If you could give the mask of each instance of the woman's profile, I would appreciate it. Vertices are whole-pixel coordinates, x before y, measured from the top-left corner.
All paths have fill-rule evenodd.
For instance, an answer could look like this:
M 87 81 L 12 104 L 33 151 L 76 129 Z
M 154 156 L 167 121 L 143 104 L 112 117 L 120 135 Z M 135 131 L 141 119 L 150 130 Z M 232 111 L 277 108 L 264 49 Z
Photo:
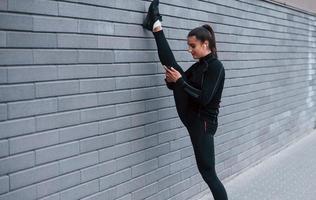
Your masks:
M 159 12 L 159 0 L 153 0 L 150 5 L 147 15 L 143 23 L 143 27 L 148 30 L 152 31 L 157 45 L 159 58 L 166 71 L 166 76 L 165 81 L 168 88 L 173 91 L 177 112 L 182 122 L 188 130 L 194 151 L 195 156 L 198 169 L 203 179 L 209 187 L 215 200 L 228 200 L 227 194 L 224 186 L 217 176 L 215 167 L 214 136 L 218 126 L 218 116 L 225 76 L 225 71 L 222 63 L 218 60 L 216 46 L 215 35 L 213 30 L 210 25 L 205 24 L 190 31 L 187 36 L 188 51 L 191 53 L 194 59 L 198 59 L 198 61 L 185 71 L 177 63 L 166 39 L 164 33 L 162 26 L 162 17 Z

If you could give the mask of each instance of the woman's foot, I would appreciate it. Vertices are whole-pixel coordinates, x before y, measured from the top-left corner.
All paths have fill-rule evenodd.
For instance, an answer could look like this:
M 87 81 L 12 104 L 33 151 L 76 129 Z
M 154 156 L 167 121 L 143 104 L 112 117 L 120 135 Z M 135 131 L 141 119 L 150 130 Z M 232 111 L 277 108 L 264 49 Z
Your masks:
M 159 0 L 153 0 L 150 5 L 148 11 L 147 15 L 144 21 L 143 22 L 142 26 L 148 30 L 151 31 L 155 31 L 153 32 L 159 31 L 159 26 L 161 31 L 161 25 L 162 17 L 159 12 Z

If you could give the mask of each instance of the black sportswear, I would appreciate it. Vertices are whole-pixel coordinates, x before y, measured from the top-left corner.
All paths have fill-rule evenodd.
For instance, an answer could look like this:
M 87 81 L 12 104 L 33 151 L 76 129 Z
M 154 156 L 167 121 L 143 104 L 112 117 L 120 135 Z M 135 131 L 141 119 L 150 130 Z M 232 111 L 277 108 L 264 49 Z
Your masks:
M 166 86 L 171 90 L 173 90 L 175 84 L 179 85 L 182 88 L 190 95 L 189 102 L 191 109 L 198 113 L 203 117 L 209 117 L 214 111 L 214 109 L 220 108 L 220 105 L 225 78 L 225 70 L 222 63 L 213 55 L 211 53 L 199 59 L 199 61 L 193 64 L 189 69 L 184 72 L 186 76 L 187 82 L 182 76 L 175 82 L 167 82 L 165 78 Z
M 223 87 L 225 74 L 222 64 L 210 54 L 202 58 L 185 72 L 177 63 L 162 30 L 154 33 L 153 32 L 158 49 L 159 59 L 163 65 L 173 67 L 183 76 L 175 82 L 169 83 L 165 80 L 169 89 L 173 90 L 173 94 L 178 115 L 188 131 L 192 144 L 198 169 L 202 176 L 202 177 L 209 187 L 215 200 L 226 200 L 228 199 L 226 191 L 224 186 L 221 182 L 217 175 L 215 165 L 215 159 L 214 136 L 217 130 L 218 124 L 218 117 L 219 109 L 218 107 Z

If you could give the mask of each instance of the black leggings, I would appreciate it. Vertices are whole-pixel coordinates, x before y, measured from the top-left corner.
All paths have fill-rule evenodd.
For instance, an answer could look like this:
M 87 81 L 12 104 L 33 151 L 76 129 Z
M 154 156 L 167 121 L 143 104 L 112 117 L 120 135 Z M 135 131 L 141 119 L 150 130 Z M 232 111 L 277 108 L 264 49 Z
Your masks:
M 188 103 L 188 94 L 182 89 L 175 86 L 173 92 L 177 111 L 180 119 L 188 130 L 191 140 L 195 155 L 197 165 L 198 169 L 201 174 L 203 179 L 209 187 L 212 193 L 215 200 L 226 200 L 228 199 L 226 191 L 223 185 L 217 176 L 215 168 L 214 138 L 214 135 L 217 129 L 217 124 L 213 123 L 214 124 L 209 123 L 205 131 L 205 121 L 198 116 L 196 112 L 192 112 Z M 181 73 L 184 80 L 188 80 L 186 79 L 183 69 L 177 63 L 166 39 L 163 30 L 157 32 L 153 32 L 156 42 L 158 48 L 158 52 L 159 58 L 162 64 L 167 66 L 171 66 Z

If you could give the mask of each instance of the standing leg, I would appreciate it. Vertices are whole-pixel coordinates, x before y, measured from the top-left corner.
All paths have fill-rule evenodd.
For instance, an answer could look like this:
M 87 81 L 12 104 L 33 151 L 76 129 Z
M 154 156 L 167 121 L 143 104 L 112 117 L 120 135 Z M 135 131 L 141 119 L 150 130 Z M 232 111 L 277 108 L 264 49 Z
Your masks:
M 200 173 L 203 179 L 209 187 L 212 193 L 215 200 L 226 200 L 228 199 L 226 191 L 224 186 L 216 174 L 215 165 L 214 139 L 214 135 L 217 128 L 216 126 L 208 128 L 207 132 L 205 129 L 204 120 L 194 116 L 190 117 L 189 128 L 189 132 L 191 139 L 196 159 L 197 166 Z M 194 115 L 193 113 L 189 115 Z
M 175 59 L 173 54 L 165 37 L 163 30 L 161 30 L 157 32 L 153 32 L 158 49 L 158 54 L 161 64 L 167 66 L 171 66 L 178 71 L 179 71 L 185 81 L 186 77 L 184 72 L 182 68 L 178 64 Z M 183 89 L 179 88 L 175 85 L 173 92 L 177 111 L 180 118 L 184 125 L 187 126 L 187 121 L 186 116 L 187 118 L 188 100 L 188 95 Z

